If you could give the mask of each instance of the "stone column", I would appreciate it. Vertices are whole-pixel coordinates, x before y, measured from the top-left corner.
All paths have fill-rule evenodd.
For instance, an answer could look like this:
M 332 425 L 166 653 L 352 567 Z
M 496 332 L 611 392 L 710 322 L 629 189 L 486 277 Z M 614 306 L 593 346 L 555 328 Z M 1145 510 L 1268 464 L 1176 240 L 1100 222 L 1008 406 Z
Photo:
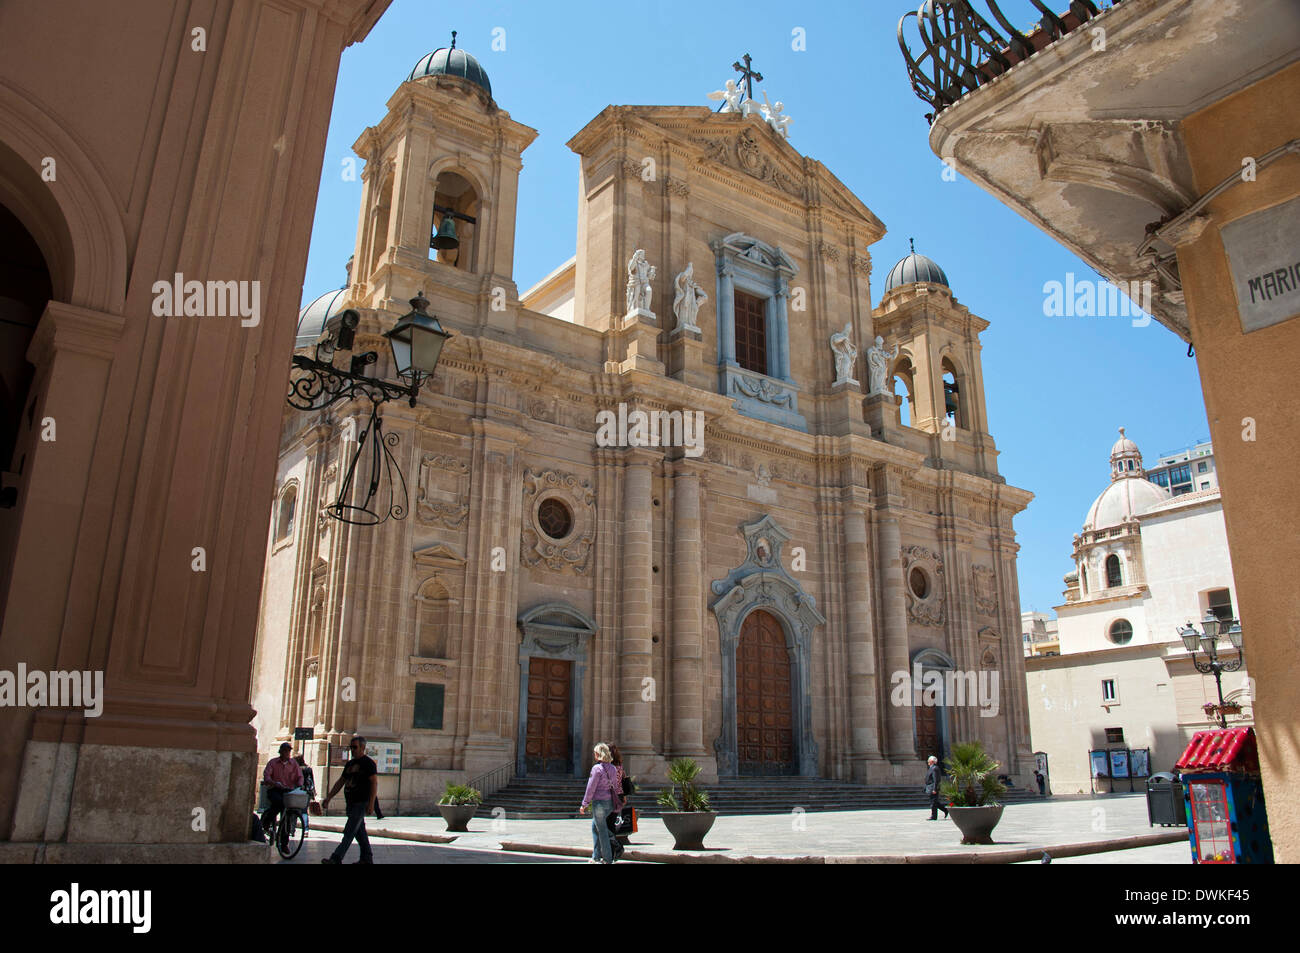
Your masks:
M 867 777 L 865 759 L 880 759 L 879 730 L 876 697 L 875 651 L 870 602 L 872 575 L 865 513 L 856 505 L 850 503 L 844 518 L 845 547 L 846 637 L 848 656 L 847 691 L 850 699 L 852 780 L 865 781 Z
M 887 518 L 880 522 L 880 546 L 878 557 L 883 603 L 885 682 L 889 682 L 895 672 L 909 672 L 908 629 L 900 529 L 897 519 Z M 890 704 L 886 711 L 886 751 L 889 758 L 895 761 L 911 759 L 914 755 L 914 741 L 911 709 L 907 706 Z
M 646 771 L 653 754 L 651 739 L 651 702 L 643 701 L 644 680 L 652 675 L 652 528 L 651 467 L 655 455 L 634 450 L 625 459 L 623 514 L 623 558 L 621 632 L 619 667 L 619 744 L 628 762 L 629 773 L 636 774 Z
M 716 317 L 719 339 L 718 363 L 724 366 L 736 364 L 734 318 L 734 283 L 732 267 L 729 262 L 723 262 L 718 270 Z
M 674 481 L 672 590 L 672 641 L 670 646 L 672 702 L 671 752 L 674 757 L 688 756 L 698 758 L 708 754 L 703 744 L 703 668 L 701 630 L 704 588 L 701 545 L 700 476 L 689 463 L 679 460 Z
M 516 719 L 527 715 L 514 711 L 515 679 L 519 677 L 517 613 L 517 571 L 496 572 L 491 569 L 493 549 L 504 548 L 506 567 L 519 566 L 519 523 L 520 490 L 517 476 L 519 448 L 528 442 L 528 435 L 509 425 L 478 417 L 471 422 L 474 434 L 473 474 L 480 482 L 470 503 L 476 519 L 467 548 L 473 554 L 466 580 L 467 604 L 462 624 L 475 627 L 479 635 L 474 641 L 472 664 L 461 664 L 461 690 L 469 690 L 469 730 L 464 747 L 464 769 L 468 774 L 492 769 L 507 761 L 516 737 Z

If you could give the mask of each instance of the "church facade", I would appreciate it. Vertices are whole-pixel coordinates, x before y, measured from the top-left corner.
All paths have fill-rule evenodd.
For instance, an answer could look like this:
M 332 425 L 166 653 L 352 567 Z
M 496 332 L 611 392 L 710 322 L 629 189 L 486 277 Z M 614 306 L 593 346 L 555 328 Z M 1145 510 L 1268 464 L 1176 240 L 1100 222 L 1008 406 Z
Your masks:
M 522 296 L 513 280 L 514 223 L 521 155 L 536 135 L 495 104 L 487 75 L 473 57 L 453 47 L 423 58 L 353 148 L 365 161 L 362 207 L 347 285 L 303 309 L 297 344 L 306 354 L 349 306 L 360 315 L 355 352 L 377 351 L 376 377 L 393 377 L 383 332 L 424 299 L 453 336 L 414 408 L 395 400 L 381 409 L 386 442 L 410 498 L 405 518 L 357 527 L 328 517 L 324 505 L 363 496 L 370 473 L 347 475 L 371 413 L 367 401 L 284 415 L 277 498 L 271 522 L 252 701 L 262 750 L 308 726 L 307 759 L 320 767 L 352 731 L 401 744 L 400 808 L 427 809 L 446 783 L 501 771 L 518 776 L 586 774 L 594 741 L 617 741 L 633 774 L 659 779 L 673 757 L 697 759 L 706 777 L 788 774 L 878 783 L 919 780 L 926 756 L 979 737 L 1013 777 L 1032 773 L 1012 520 L 1033 497 L 1000 477 L 984 404 L 979 334 L 988 324 L 958 302 L 938 265 L 913 253 L 890 271 L 880 307 L 871 308 L 871 249 L 885 227 L 826 167 L 792 148 L 779 124 L 744 111 L 674 106 L 608 106 L 568 142 L 581 161 L 576 256 Z M 937 697 L 911 690 L 914 675 L 948 675 Z M 977 679 L 997 687 L 992 703 L 959 690 Z

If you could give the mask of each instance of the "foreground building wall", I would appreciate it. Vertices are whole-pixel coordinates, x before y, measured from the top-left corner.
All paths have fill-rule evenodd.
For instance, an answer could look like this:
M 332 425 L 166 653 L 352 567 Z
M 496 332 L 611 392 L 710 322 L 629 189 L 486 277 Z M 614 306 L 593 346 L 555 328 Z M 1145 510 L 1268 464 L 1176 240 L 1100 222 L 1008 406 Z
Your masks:
M 96 719 L 74 709 L 5 708 L 0 715 L 0 837 L 12 842 L 7 859 L 228 860 L 246 844 L 257 758 L 248 697 L 268 508 L 296 309 L 338 61 L 344 46 L 362 38 L 387 6 L 386 0 L 165 2 L 134 0 L 128 3 L 6 4 L 0 12 L 0 202 L 38 247 L 51 278 L 48 300 L 35 311 L 26 356 L 34 369 L 24 392 L 6 387 L 6 424 L 17 423 L 13 457 L 3 461 L 14 505 L 0 511 L 0 670 L 92 670 L 104 674 L 104 709 Z M 243 282 L 250 301 L 256 283 L 258 314 L 170 317 L 155 310 L 154 282 L 183 280 Z

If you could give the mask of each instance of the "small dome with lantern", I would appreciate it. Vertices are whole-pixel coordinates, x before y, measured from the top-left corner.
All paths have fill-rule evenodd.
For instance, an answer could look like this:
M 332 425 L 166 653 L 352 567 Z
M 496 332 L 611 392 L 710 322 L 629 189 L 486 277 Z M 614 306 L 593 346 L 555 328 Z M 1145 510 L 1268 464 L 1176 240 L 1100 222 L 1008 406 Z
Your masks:
M 487 73 L 475 57 L 461 49 L 456 48 L 456 31 L 452 31 L 451 47 L 438 49 L 421 58 L 407 77 L 407 81 L 416 80 L 426 76 L 453 76 L 463 79 L 480 87 L 490 96 L 492 91 Z
M 952 290 L 946 274 L 940 266 L 931 259 L 915 252 L 914 243 L 910 243 L 911 253 L 895 264 L 886 277 L 884 287 L 884 294 L 908 284 L 921 283 L 939 284 Z
M 349 258 L 346 267 L 348 279 L 342 288 L 322 294 L 300 310 L 294 349 L 314 346 L 329 322 L 348 308 L 348 285 L 350 284 L 353 259 Z

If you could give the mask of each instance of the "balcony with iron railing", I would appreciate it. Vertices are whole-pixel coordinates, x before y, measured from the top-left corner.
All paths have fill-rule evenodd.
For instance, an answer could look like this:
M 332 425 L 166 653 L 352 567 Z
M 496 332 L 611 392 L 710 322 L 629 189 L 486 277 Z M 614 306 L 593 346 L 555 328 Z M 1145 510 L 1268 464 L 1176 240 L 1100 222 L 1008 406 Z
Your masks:
M 935 110 L 925 117 L 932 124 L 938 114 L 970 92 L 1006 73 L 1018 64 L 1072 32 L 1103 12 L 1093 0 L 1069 0 L 1068 9 L 1057 14 L 1042 0 L 1027 0 L 1042 17 L 1028 33 L 1016 29 L 995 0 L 982 0 L 1000 30 L 978 11 L 972 0 L 925 0 L 916 11 L 905 14 L 898 23 L 898 41 L 916 95 Z M 914 18 L 921 51 L 915 56 L 907 43 L 906 29 L 909 18 Z M 1116 6 L 1123 0 L 1110 0 L 1104 7 Z

